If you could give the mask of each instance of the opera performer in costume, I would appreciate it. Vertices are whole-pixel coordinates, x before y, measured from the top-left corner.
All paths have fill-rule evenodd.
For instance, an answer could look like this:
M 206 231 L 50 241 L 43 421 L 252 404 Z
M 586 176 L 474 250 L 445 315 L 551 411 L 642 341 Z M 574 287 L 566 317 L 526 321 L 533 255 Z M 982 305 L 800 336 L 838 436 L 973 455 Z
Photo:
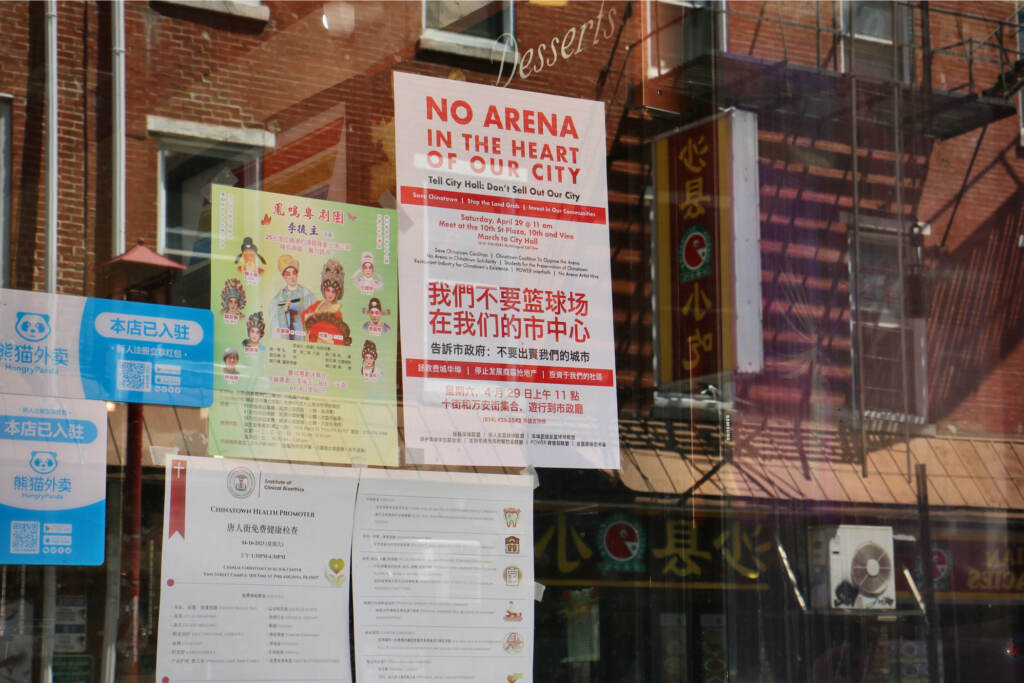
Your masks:
M 299 263 L 295 257 L 289 254 L 283 254 L 278 261 L 278 269 L 286 285 L 275 295 L 270 304 L 274 334 L 280 338 L 291 340 L 303 340 L 306 334 L 302 321 L 302 312 L 316 302 L 314 293 L 298 283 Z
M 341 345 L 351 345 L 350 327 L 344 322 L 341 310 L 341 300 L 344 290 L 344 269 L 336 259 L 329 259 L 324 265 L 321 275 L 321 291 L 323 299 L 306 308 L 302 314 L 302 322 L 308 341 Z
M 259 276 L 264 272 L 262 265 L 266 264 L 264 257 L 258 253 L 258 248 L 254 242 L 253 238 L 249 236 L 244 236 L 240 251 L 234 262 L 237 266 L 238 271 L 242 274 L 246 284 L 254 285 L 258 283 Z
M 241 282 L 236 278 L 231 278 L 225 281 L 221 294 L 221 313 L 225 322 L 229 324 L 236 324 L 239 320 L 243 310 L 246 306 L 246 296 L 244 288 Z
M 257 354 L 264 349 L 262 339 L 265 333 L 265 326 L 262 311 L 257 311 L 249 316 L 247 323 L 247 338 L 243 340 L 243 346 L 246 354 L 253 355 Z
M 381 300 L 376 297 L 372 297 L 364 311 L 370 319 L 363 323 L 363 328 L 369 335 L 376 336 L 380 336 L 390 330 L 390 326 L 382 321 L 382 316 L 386 313 L 382 308 Z
M 378 356 L 376 345 L 372 340 L 366 340 L 363 346 L 361 355 L 363 361 L 361 369 L 361 374 L 366 381 L 375 382 L 378 378 L 378 371 L 375 364 Z
M 362 294 L 369 296 L 373 295 L 375 291 L 383 286 L 383 282 L 375 275 L 375 257 L 371 252 L 367 251 L 362 253 L 360 271 L 355 274 L 353 278 L 357 286 Z

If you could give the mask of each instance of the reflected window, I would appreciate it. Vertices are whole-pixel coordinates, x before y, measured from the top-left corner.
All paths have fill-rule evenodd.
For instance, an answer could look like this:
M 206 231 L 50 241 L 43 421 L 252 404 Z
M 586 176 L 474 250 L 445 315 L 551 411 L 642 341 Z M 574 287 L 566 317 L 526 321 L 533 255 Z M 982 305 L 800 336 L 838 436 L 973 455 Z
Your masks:
M 646 4 L 647 24 L 650 28 L 650 40 L 646 41 L 646 69 L 648 78 L 662 76 L 696 58 L 711 53 L 713 46 L 713 13 L 708 0 L 678 0 L 654 2 Z
M 704 58 L 714 53 L 716 46 L 725 46 L 726 14 L 721 5 L 716 6 L 705 0 L 670 0 L 642 4 L 643 30 L 643 63 L 642 104 L 648 108 L 669 113 L 695 115 L 693 96 L 683 96 L 684 89 L 695 84 L 712 82 L 711 62 Z
M 908 305 L 909 267 L 900 268 L 898 238 L 895 233 L 867 233 L 860 236 L 859 256 L 851 249 L 851 259 L 857 268 L 858 288 L 856 324 L 855 330 L 860 348 L 858 354 L 859 372 L 865 417 L 903 422 L 920 423 L 925 422 L 927 391 L 925 353 L 925 318 L 914 317 L 915 311 Z M 905 244 L 904 259 L 910 251 Z
M 514 36 L 513 4 L 507 1 L 465 0 L 448 0 L 444 1 L 426 0 L 423 4 L 423 31 L 420 38 L 420 47 L 427 50 L 448 52 L 465 56 L 487 59 L 500 59 L 503 52 L 499 47 Z
M 161 140 L 159 165 L 160 173 L 160 252 L 185 265 L 186 269 L 175 284 L 172 294 L 175 305 L 209 307 L 209 271 L 211 240 L 211 184 L 258 189 L 261 148 L 167 138 Z
M 909 7 L 900 3 L 858 0 L 848 0 L 842 21 L 846 24 L 844 46 L 845 70 L 852 71 L 858 75 L 885 80 L 893 80 L 895 75 L 900 80 L 909 82 L 911 78 L 911 54 L 909 50 L 912 34 L 912 13 Z

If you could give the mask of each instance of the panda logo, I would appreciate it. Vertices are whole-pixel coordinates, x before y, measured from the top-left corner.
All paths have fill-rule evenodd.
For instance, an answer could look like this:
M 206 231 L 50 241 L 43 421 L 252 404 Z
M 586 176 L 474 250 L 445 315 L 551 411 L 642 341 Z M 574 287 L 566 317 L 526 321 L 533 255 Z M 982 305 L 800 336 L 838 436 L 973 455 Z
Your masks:
M 29 312 L 19 312 L 16 317 L 15 330 L 20 337 L 25 340 L 31 342 L 38 342 L 47 338 L 51 331 L 49 315 Z
M 29 463 L 32 470 L 39 474 L 44 475 L 52 473 L 58 467 L 57 457 L 56 453 L 51 451 L 32 451 Z

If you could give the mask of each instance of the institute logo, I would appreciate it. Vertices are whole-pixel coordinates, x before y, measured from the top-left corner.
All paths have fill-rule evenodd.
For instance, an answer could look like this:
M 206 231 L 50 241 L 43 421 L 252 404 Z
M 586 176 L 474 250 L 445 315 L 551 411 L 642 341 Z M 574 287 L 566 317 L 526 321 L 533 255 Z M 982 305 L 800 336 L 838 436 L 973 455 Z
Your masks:
M 256 478 L 253 472 L 247 468 L 242 467 L 238 467 L 231 470 L 227 477 L 227 487 L 232 496 L 241 499 L 249 497 L 256 490 Z
M 600 538 L 599 551 L 602 555 L 601 570 L 606 571 L 631 572 L 641 572 L 645 570 L 644 554 L 646 549 L 646 538 L 643 528 L 635 518 L 625 515 L 616 515 L 606 519 L 600 529 Z
M 30 312 L 18 312 L 16 315 L 15 330 L 18 335 L 27 342 L 39 342 L 44 340 L 51 334 L 51 329 L 48 315 Z
M 713 254 L 711 237 L 708 231 L 701 225 L 694 225 L 685 233 L 678 246 L 679 281 L 684 283 L 706 277 L 711 274 L 711 266 Z

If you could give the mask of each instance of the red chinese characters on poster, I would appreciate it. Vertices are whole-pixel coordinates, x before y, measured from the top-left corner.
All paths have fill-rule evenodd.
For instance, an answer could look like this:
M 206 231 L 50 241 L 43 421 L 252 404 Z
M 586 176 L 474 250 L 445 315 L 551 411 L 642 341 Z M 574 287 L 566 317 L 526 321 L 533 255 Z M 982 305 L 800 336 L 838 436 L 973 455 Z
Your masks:
M 395 73 L 396 157 L 402 238 L 399 247 L 406 453 L 409 463 L 618 468 L 618 446 L 607 212 L 604 110 L 602 103 Z

